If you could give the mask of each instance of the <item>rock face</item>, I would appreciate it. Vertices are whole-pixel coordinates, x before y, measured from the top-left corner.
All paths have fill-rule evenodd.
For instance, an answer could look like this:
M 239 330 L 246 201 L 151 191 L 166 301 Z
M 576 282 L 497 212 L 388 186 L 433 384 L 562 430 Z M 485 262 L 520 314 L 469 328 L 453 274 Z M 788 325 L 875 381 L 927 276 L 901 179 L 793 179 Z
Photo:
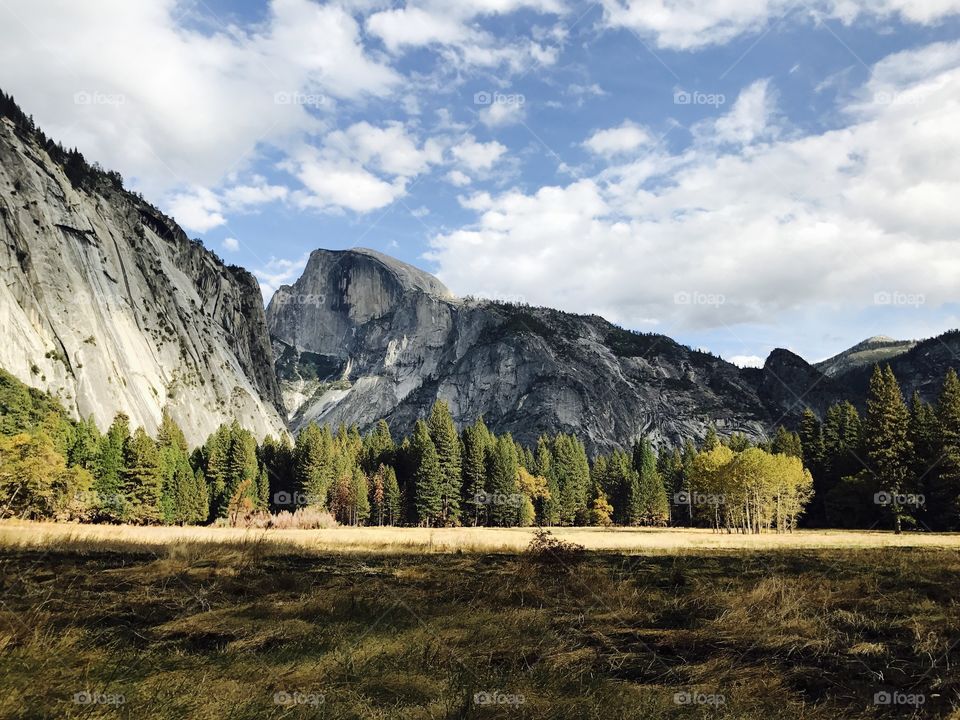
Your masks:
M 915 347 L 916 343 L 911 341 L 900 341 L 884 336 L 875 336 L 865 340 L 837 355 L 814 365 L 819 370 L 827 376 L 834 377 L 855 369 L 863 367 L 871 367 L 878 363 L 885 363 Z
M 302 277 L 292 286 L 281 287 L 268 307 L 267 318 L 292 429 L 297 430 L 308 422 L 358 424 L 363 430 L 384 416 L 396 432 L 409 432 L 416 419 L 425 415 L 436 398 L 447 401 L 457 423 L 471 422 L 482 414 L 496 432 L 510 431 L 523 442 L 534 442 L 541 432 L 575 432 L 596 451 L 625 446 L 644 433 L 661 444 L 704 435 L 711 418 L 723 433 L 739 431 L 757 438 L 765 432 L 768 415 L 756 392 L 735 366 L 710 355 L 688 349 L 663 336 L 630 333 L 594 316 L 577 316 L 555 310 L 455 299 L 437 279 L 410 266 L 368 249 L 345 251 L 317 250 L 312 254 Z
M 283 431 L 282 400 L 276 379 L 258 282 L 245 269 L 228 267 L 147 202 L 107 181 L 75 185 L 33 135 L 7 118 L 0 119 L 0 322 L 4 329 L 0 365 L 26 383 L 52 392 L 75 416 L 92 416 L 103 429 L 118 410 L 129 414 L 132 424 L 154 431 L 164 407 L 168 407 L 192 444 L 201 443 L 218 424 L 235 419 L 259 435 Z

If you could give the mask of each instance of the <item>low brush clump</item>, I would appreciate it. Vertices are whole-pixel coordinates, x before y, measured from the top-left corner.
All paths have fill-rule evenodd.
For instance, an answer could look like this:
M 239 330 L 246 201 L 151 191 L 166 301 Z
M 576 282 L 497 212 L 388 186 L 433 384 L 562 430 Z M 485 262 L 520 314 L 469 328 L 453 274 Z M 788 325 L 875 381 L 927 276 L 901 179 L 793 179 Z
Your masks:
M 296 529 L 312 530 L 317 529 L 327 529 L 337 527 L 339 524 L 331 513 L 320 509 L 305 506 L 294 511 L 281 511 L 275 514 L 264 512 L 252 512 L 238 517 L 230 526 L 248 529 L 279 529 L 283 530 Z

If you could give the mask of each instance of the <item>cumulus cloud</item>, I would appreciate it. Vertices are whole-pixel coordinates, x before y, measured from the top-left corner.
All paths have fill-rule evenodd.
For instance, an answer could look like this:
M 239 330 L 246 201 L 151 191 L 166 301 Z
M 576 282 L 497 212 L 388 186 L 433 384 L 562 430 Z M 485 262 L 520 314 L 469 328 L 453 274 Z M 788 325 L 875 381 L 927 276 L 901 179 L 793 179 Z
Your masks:
M 462 205 L 477 214 L 474 224 L 434 237 L 431 255 L 448 287 L 463 295 L 488 286 L 527 297 L 531 302 L 573 310 L 603 312 L 616 321 L 636 326 L 653 321 L 662 332 L 731 327 L 739 323 L 770 323 L 814 304 L 825 312 L 858 311 L 882 304 L 885 297 L 921 293 L 930 309 L 953 299 L 960 261 L 953 247 L 960 222 L 960 179 L 945 158 L 960 156 L 960 44 L 943 43 L 889 57 L 875 66 L 870 79 L 844 109 L 849 121 L 844 126 L 818 134 L 773 131 L 769 118 L 777 116 L 770 83 L 751 84 L 711 128 L 723 142 L 700 141 L 673 155 L 662 148 L 567 185 L 468 196 Z
M 236 238 L 228 237 L 223 240 L 222 245 L 224 249 L 229 252 L 237 252 L 239 249 L 239 242 Z
M 649 144 L 652 139 L 646 130 L 639 126 L 628 121 L 617 127 L 598 131 L 588 138 L 583 144 L 591 152 L 598 155 L 614 155 L 635 150 L 641 146 Z
M 322 5 L 308 0 L 271 0 L 267 21 L 253 28 L 215 27 L 211 33 L 190 29 L 181 25 L 182 9 L 176 0 L 72 2 L 64 0 L 39 0 L 30 3 L 0 4 L 0 67 L 4 67 L 4 89 L 14 94 L 51 136 L 118 170 L 150 197 L 193 185 L 211 188 L 255 158 L 259 144 L 286 145 L 290 138 L 315 130 L 332 103 L 388 95 L 400 82 L 399 74 L 366 53 L 357 20 L 335 4 Z
M 253 271 L 259 282 L 265 302 L 268 302 L 279 287 L 293 282 L 302 274 L 309 258 L 309 253 L 305 253 L 297 259 L 291 259 L 271 257 L 263 266 Z
M 812 20 L 833 19 L 849 24 L 861 16 L 883 19 L 896 18 L 912 23 L 929 24 L 960 12 L 960 0 L 812 0 L 802 3 L 785 0 L 602 0 L 605 26 L 627 28 L 654 39 L 659 47 L 676 50 L 689 50 L 725 43 L 741 35 L 759 31 L 788 15 Z
M 508 149 L 496 140 L 486 143 L 478 142 L 474 136 L 468 135 L 463 141 L 451 148 L 451 152 L 454 158 L 466 168 L 472 171 L 489 171 Z

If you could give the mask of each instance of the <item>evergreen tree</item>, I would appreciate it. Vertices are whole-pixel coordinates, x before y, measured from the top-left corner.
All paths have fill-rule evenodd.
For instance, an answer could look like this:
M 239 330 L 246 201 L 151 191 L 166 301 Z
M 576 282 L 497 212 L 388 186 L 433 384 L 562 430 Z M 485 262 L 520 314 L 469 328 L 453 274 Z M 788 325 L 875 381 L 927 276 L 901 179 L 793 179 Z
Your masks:
M 396 473 L 393 467 L 388 466 L 381 466 L 383 481 L 384 503 L 386 514 L 386 522 L 390 525 L 400 525 L 402 521 L 402 499 Z
M 910 462 L 913 450 L 909 437 L 909 412 L 905 404 L 898 384 L 888 364 L 882 369 L 877 365 L 870 380 L 866 419 L 864 425 L 864 443 L 870 470 L 880 489 L 895 498 L 906 491 L 910 475 Z M 894 519 L 895 530 L 899 535 L 904 520 L 910 517 L 908 510 L 894 499 L 890 506 Z
M 117 522 L 123 520 L 125 500 L 123 493 L 124 448 L 130 436 L 128 415 L 118 413 L 108 431 L 101 439 L 98 462 L 93 488 L 98 496 L 98 515 L 105 519 Z
M 560 521 L 560 494 L 559 485 L 553 468 L 552 457 L 552 452 L 549 441 L 546 436 L 540 436 L 538 439 L 534 465 L 535 469 L 535 474 L 546 479 L 547 488 L 543 498 L 539 501 L 537 509 L 537 517 L 540 524 L 546 526 L 557 526 Z
M 791 432 L 781 425 L 777 429 L 773 440 L 771 444 L 771 454 L 781 454 L 799 458 L 802 458 L 802 444 L 801 439 L 798 433 Z
M 297 499 L 299 504 L 322 507 L 326 505 L 327 497 L 333 478 L 333 441 L 328 427 L 321 428 L 311 421 L 298 435 L 294 450 L 294 475 L 296 488 L 299 495 Z
M 637 477 L 636 485 L 630 489 L 634 496 L 627 498 L 630 511 L 630 524 L 638 525 L 661 526 L 666 524 L 669 518 L 669 501 L 665 490 L 663 481 L 656 468 L 656 458 L 652 447 L 648 439 L 643 438 L 634 447 L 633 461 L 634 465 L 633 469 Z
M 715 426 L 711 423 L 708 427 L 706 434 L 701 447 L 701 451 L 708 452 L 718 447 L 721 443 Z
M 474 424 L 464 428 L 462 439 L 462 485 L 468 521 L 474 526 L 483 524 L 486 507 L 480 500 L 487 489 L 487 457 L 490 444 L 490 434 L 481 416 Z
M 946 375 L 937 408 L 937 426 L 939 431 L 938 446 L 940 460 L 927 485 L 930 489 L 931 497 L 927 499 L 931 520 L 936 529 L 947 529 L 954 530 L 960 528 L 960 381 L 955 371 L 951 368 Z
M 158 523 L 163 520 L 162 501 L 164 480 L 160 454 L 155 443 L 142 428 L 138 428 L 125 442 L 123 451 L 124 463 L 122 474 L 123 521 L 137 524 L 147 524 Z
M 587 521 L 588 497 L 590 486 L 589 464 L 582 442 L 571 436 L 560 434 L 554 440 L 552 458 L 552 471 L 556 478 L 560 496 L 560 524 L 565 525 L 583 524 Z
M 443 505 L 444 480 L 437 452 L 429 433 L 428 426 L 421 420 L 417 420 L 411 440 L 411 451 L 415 464 L 412 480 L 413 484 L 413 504 L 416 522 L 420 525 L 431 527 L 442 517 Z
M 460 501 L 462 482 L 462 471 L 460 442 L 448 405 L 444 402 L 439 400 L 434 403 L 428 423 L 430 435 L 436 449 L 441 470 L 441 486 L 442 508 L 441 519 L 444 524 L 459 524 L 460 514 Z
M 377 422 L 374 428 L 363 440 L 363 446 L 361 454 L 361 466 L 365 472 L 372 474 L 382 465 L 392 465 L 395 460 L 394 455 L 397 450 L 387 422 L 382 419 Z
M 364 525 L 370 517 L 371 509 L 369 498 L 369 486 L 367 477 L 359 466 L 355 466 L 352 473 L 351 494 L 352 506 L 352 525 Z
M 502 527 L 515 526 L 519 521 L 521 503 L 517 485 L 518 462 L 516 448 L 509 433 L 497 439 L 491 458 L 490 469 L 490 494 L 491 498 L 490 513 L 491 524 Z
M 276 502 L 277 499 L 293 498 L 294 493 L 298 491 L 294 475 L 294 449 L 288 436 L 285 432 L 278 438 L 268 435 L 258 448 L 258 460 L 265 469 L 268 480 L 267 496 L 269 505 L 275 505 L 281 509 L 293 510 L 291 507 L 280 507 L 281 504 Z

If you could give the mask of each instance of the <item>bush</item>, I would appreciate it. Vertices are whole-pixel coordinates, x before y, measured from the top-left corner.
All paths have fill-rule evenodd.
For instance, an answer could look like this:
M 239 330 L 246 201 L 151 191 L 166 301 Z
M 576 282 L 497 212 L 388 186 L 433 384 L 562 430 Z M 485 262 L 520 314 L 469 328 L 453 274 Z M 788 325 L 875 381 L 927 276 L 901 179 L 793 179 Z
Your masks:
M 585 546 L 558 539 L 550 531 L 543 528 L 537 528 L 534 532 L 534 536 L 527 548 L 527 553 L 542 564 L 558 566 L 569 568 L 581 562 L 585 555 Z

